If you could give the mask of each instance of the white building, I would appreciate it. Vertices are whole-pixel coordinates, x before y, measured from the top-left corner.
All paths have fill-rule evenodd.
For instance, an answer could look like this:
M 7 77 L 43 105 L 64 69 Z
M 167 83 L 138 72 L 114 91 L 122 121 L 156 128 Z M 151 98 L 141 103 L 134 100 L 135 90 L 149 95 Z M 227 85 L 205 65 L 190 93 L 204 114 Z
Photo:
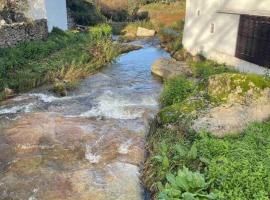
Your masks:
M 47 19 L 49 31 L 50 31 L 54 28 L 52 27 L 57 27 L 63 30 L 68 30 L 67 13 L 66 0 L 27 0 L 28 2 L 28 8 L 26 12 L 26 16 L 35 20 L 40 19 Z
M 270 67 L 270 0 L 187 0 L 186 16 L 183 43 L 185 48 L 193 54 L 201 53 L 208 58 L 223 63 L 234 66 L 243 71 L 259 73 L 265 73 L 265 68 L 259 66 Z

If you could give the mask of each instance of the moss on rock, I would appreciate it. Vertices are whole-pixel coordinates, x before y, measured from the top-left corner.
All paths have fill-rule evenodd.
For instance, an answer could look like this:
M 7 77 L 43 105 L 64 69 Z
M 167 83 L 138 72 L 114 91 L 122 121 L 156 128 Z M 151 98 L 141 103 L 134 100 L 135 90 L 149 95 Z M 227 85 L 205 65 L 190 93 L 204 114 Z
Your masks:
M 207 102 L 206 100 L 202 98 L 203 99 L 188 99 L 180 103 L 177 103 L 167 107 L 163 108 L 158 114 L 158 118 L 160 123 L 163 124 L 173 123 L 180 122 L 183 124 L 187 124 L 191 122 L 193 119 L 197 118 L 198 114 L 206 107 L 207 107 Z
M 265 77 L 253 74 L 238 74 L 225 73 L 216 75 L 209 78 L 208 83 L 208 92 L 211 99 L 215 101 L 222 102 L 236 102 L 240 103 L 248 101 L 251 99 L 256 99 L 261 96 L 263 90 L 270 87 L 270 79 Z

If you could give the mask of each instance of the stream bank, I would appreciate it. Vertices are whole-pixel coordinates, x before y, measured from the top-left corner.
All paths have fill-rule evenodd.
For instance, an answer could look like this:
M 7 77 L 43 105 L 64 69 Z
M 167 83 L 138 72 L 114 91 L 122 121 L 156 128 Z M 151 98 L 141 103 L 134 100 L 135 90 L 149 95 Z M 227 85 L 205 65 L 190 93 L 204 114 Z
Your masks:
M 188 66 L 174 61 L 169 63 L 167 59 L 161 59 L 153 65 L 153 72 L 165 78 L 164 89 L 160 97 L 162 108 L 157 114 L 153 127 L 147 138 L 147 148 L 149 155 L 144 166 L 143 174 L 145 186 L 151 191 L 152 198 L 165 200 L 174 199 L 190 199 L 207 200 L 218 199 L 222 200 L 233 199 L 239 199 L 243 200 L 250 199 L 268 199 L 270 193 L 269 186 L 269 156 L 268 151 L 269 147 L 270 117 L 270 80 L 268 76 L 241 73 L 227 66 L 208 60 L 193 62 L 188 62 Z M 175 72 L 176 65 L 178 66 Z M 173 74 L 178 76 L 171 76 Z

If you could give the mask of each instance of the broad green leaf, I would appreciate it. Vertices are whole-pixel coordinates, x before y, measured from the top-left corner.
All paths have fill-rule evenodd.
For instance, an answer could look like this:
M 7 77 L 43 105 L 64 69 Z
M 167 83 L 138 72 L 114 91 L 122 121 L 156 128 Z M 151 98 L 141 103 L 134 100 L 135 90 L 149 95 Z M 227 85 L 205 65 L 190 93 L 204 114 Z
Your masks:
M 182 196 L 183 200 L 195 200 L 198 198 L 195 198 L 195 194 L 189 193 L 190 192 L 186 192 L 182 194 Z
M 178 187 L 179 187 L 184 191 L 189 191 L 190 188 L 188 182 L 185 178 L 186 177 L 182 177 L 178 176 L 176 178 L 176 183 Z
M 173 174 L 169 173 L 166 175 L 166 177 L 167 181 L 173 185 L 176 185 L 175 176 Z

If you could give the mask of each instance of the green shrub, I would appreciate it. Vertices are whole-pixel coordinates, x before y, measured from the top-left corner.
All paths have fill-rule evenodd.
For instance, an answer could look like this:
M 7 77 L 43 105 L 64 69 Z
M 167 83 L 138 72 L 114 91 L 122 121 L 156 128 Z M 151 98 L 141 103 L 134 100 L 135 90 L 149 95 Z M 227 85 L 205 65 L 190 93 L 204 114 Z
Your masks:
M 195 89 L 195 85 L 194 83 L 183 76 L 178 76 L 176 77 L 175 77 L 166 81 L 165 83 L 163 92 L 161 96 L 161 103 L 165 106 L 173 105 L 173 104 L 182 102 L 184 100 L 193 93 Z
M 110 38 L 112 35 L 112 27 L 110 25 L 106 24 L 101 24 L 94 27 L 92 27 L 89 29 L 89 33 L 92 39 L 97 40 L 101 39 L 102 38 Z

